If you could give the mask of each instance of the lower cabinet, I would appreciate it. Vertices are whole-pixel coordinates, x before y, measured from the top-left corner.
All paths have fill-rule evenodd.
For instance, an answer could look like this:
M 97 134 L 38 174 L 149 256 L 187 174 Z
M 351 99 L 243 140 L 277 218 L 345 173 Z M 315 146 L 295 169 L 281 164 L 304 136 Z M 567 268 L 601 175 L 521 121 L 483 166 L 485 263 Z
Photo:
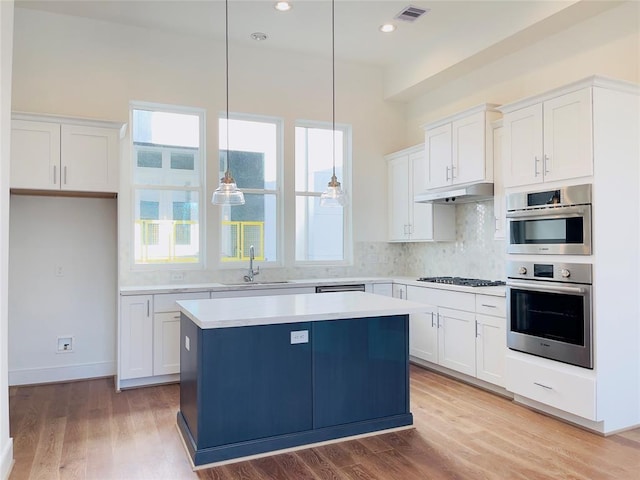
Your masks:
M 178 312 L 154 313 L 153 338 L 153 375 L 160 375 L 179 373 L 179 363 L 180 313 Z
M 153 372 L 152 342 L 153 334 L 153 295 L 136 295 L 134 296 L 125 296 L 121 298 L 120 326 L 119 379 L 132 379 L 151 376 Z
M 423 287 L 407 286 L 407 298 L 412 301 L 425 304 L 425 313 L 411 314 L 409 322 L 409 352 L 411 356 L 482 380 L 500 386 L 504 386 L 504 367 L 506 351 L 506 341 L 505 298 L 450 291 Z

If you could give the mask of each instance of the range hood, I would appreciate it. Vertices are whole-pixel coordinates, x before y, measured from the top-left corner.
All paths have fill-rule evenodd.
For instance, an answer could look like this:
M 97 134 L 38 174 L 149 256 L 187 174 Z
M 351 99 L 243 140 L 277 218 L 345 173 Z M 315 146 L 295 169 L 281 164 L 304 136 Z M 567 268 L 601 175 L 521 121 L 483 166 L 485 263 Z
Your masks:
M 425 203 L 443 203 L 452 204 L 474 202 L 492 199 L 494 194 L 494 188 L 493 183 L 479 183 L 475 184 L 462 186 L 450 186 L 417 194 L 414 197 L 414 202 Z

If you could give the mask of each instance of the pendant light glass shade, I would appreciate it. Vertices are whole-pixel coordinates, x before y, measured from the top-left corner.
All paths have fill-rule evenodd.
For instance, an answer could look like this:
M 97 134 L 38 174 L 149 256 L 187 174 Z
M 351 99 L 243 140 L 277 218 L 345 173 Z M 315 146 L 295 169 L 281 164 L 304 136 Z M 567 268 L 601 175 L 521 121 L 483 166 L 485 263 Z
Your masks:
M 238 189 L 235 181 L 228 170 L 227 170 L 224 177 L 221 179 L 219 187 L 214 192 L 212 198 L 212 203 L 216 205 L 231 206 L 244 204 L 245 200 L 243 192 Z
M 335 0 L 332 0 L 332 164 L 333 162 L 332 176 L 325 191 L 321 195 L 320 205 L 327 207 L 340 207 L 346 205 L 347 199 L 345 192 L 342 190 L 341 185 L 337 180 L 335 169 Z
M 320 201 L 320 205 L 324 207 L 338 207 L 346 205 L 347 201 L 346 195 L 344 191 L 342 190 L 340 182 L 337 181 L 337 177 L 333 175 L 325 191 L 321 194 Z
M 225 156 L 226 170 L 223 178 L 221 178 L 219 187 L 214 192 L 212 198 L 212 204 L 216 205 L 227 206 L 243 205 L 245 202 L 244 194 L 238 188 L 236 183 L 231 174 L 229 165 L 230 161 L 230 153 L 228 149 Z M 225 0 L 225 63 L 226 93 L 226 124 L 227 150 L 229 147 L 229 55 L 228 22 L 228 0 Z

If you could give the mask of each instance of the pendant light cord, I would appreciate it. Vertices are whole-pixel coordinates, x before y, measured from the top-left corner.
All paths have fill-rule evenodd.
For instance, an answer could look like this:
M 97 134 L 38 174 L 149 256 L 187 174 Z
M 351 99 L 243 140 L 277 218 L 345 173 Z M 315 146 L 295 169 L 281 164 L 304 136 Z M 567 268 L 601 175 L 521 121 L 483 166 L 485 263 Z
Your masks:
M 225 0 L 225 69 L 226 75 L 225 79 L 226 89 L 226 148 L 226 167 L 225 178 L 230 176 L 230 163 L 229 132 L 230 127 L 229 122 L 229 50 L 228 5 L 228 0 Z
M 335 180 L 335 111 L 335 0 L 332 0 L 332 149 L 333 171 L 333 177 Z

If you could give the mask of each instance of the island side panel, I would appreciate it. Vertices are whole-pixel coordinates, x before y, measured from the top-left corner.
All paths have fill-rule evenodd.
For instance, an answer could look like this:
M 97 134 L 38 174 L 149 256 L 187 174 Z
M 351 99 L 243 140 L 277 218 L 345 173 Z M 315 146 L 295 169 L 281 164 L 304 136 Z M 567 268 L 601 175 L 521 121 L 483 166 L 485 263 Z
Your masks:
M 180 412 L 186 424 L 195 443 L 197 444 L 198 438 L 198 428 L 199 424 L 198 413 L 198 388 L 199 356 L 201 336 L 202 330 L 187 317 L 182 312 L 180 324 Z
M 313 323 L 313 351 L 314 403 L 313 424 L 315 429 L 399 415 L 409 415 L 408 356 L 408 315 L 391 316 L 319 322 Z
M 212 329 L 202 329 L 202 340 L 200 388 L 200 417 L 201 421 L 197 444 L 199 449 L 203 449 L 305 431 L 312 429 L 312 415 L 311 338 L 311 324 L 306 322 L 286 324 Z M 292 332 L 298 332 L 303 338 L 292 338 Z

